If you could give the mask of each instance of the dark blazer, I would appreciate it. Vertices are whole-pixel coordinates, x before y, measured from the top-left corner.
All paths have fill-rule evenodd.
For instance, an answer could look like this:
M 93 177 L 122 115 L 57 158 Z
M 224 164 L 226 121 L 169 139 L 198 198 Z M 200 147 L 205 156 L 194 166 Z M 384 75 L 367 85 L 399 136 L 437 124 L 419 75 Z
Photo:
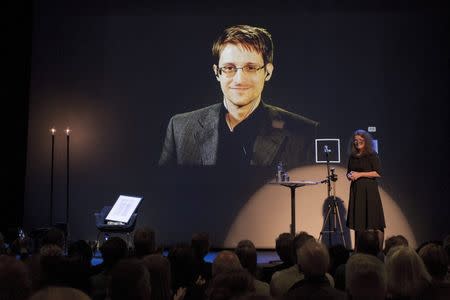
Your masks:
M 326 276 L 321 276 L 319 277 L 311 278 L 305 277 L 305 279 L 299 281 L 293 285 L 282 299 L 285 300 L 304 299 L 315 300 L 313 299 L 342 300 L 346 300 L 346 294 L 330 286 L 330 283 Z
M 265 120 L 254 142 L 251 165 L 260 166 L 271 166 L 281 161 L 289 168 L 312 162 L 314 141 L 317 127 L 319 123 L 301 116 L 262 102 L 265 115 Z M 219 140 L 219 117 L 222 104 L 218 103 L 201 109 L 173 116 L 170 120 L 158 165 L 216 165 Z

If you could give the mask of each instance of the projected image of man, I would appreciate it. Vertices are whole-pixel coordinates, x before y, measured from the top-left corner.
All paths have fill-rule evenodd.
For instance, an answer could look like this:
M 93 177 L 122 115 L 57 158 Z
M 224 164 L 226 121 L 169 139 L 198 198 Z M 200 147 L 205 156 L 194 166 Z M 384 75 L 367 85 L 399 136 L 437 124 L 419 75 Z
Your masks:
M 271 78 L 274 72 L 273 57 L 273 45 L 271 35 L 266 29 L 245 25 L 238 25 L 227 28 L 213 44 L 212 52 L 217 61 L 213 66 L 213 71 L 223 93 L 223 101 L 201 109 L 173 116 L 169 123 L 159 163 L 161 165 L 243 165 L 270 166 L 282 161 L 288 168 L 310 163 L 317 122 L 266 103 L 262 99 L 262 93 L 265 85 Z

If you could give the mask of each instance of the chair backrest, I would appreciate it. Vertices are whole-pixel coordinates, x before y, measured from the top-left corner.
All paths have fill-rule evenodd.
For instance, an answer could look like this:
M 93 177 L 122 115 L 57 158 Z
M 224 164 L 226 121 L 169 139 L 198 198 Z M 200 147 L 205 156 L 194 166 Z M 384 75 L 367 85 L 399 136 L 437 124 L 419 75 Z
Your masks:
M 100 214 L 102 215 L 103 219 L 106 218 L 106 217 L 111 210 L 112 208 L 112 206 L 105 206 L 101 209 Z
M 136 227 L 137 217 L 137 213 L 133 213 L 128 223 L 124 225 L 123 226 L 127 228 L 129 232 L 134 231 L 135 225 Z
M 95 213 L 95 225 L 97 229 L 103 232 L 132 232 L 136 226 L 137 216 L 137 212 L 136 212 L 132 214 L 128 223 L 121 225 L 108 225 L 105 221 L 105 219 L 108 214 L 111 210 L 113 206 L 104 206 L 99 213 Z
M 96 223 L 96 227 L 98 228 L 106 226 L 106 223 L 105 219 L 108 214 L 111 210 L 113 206 L 104 206 L 99 213 L 95 213 Z M 116 225 L 118 229 L 119 228 L 124 229 L 128 229 L 131 231 L 133 231 L 135 227 L 137 219 L 137 212 L 134 212 L 130 218 L 129 222 L 123 225 Z
M 112 208 L 112 206 L 105 206 L 99 211 L 101 212 L 95 213 L 95 220 L 96 226 L 97 228 L 103 226 L 105 223 L 106 225 L 105 219 L 108 214 Z

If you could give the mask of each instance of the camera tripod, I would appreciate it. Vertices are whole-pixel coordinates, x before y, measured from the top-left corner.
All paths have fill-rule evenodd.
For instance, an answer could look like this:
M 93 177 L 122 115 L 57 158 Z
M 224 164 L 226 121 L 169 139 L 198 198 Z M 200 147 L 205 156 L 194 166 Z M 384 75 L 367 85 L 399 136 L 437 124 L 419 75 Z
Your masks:
M 318 240 L 320 241 L 322 238 L 324 233 L 328 233 L 329 239 L 329 244 L 331 247 L 331 233 L 339 233 L 342 239 L 344 247 L 346 247 L 346 244 L 338 205 L 335 192 L 336 188 L 337 174 L 335 174 L 335 168 L 330 168 L 329 159 L 329 154 L 331 151 L 326 144 L 324 147 L 324 151 L 326 155 L 327 177 L 322 183 L 327 183 L 327 195 L 328 205 L 327 210 L 321 231 Z M 331 214 L 333 221 L 333 228 L 331 228 Z M 328 222 L 328 230 L 325 230 L 326 228 Z M 339 226 L 337 229 L 337 225 Z

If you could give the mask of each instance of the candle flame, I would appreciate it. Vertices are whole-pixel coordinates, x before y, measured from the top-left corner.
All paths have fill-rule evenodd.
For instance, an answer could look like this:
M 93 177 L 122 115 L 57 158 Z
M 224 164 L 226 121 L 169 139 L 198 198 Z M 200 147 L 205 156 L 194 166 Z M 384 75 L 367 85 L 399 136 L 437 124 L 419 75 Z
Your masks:
M 54 135 L 56 131 L 56 130 L 53 126 L 50 130 L 51 134 Z
M 65 131 L 67 136 L 70 134 L 71 131 L 68 127 Z

